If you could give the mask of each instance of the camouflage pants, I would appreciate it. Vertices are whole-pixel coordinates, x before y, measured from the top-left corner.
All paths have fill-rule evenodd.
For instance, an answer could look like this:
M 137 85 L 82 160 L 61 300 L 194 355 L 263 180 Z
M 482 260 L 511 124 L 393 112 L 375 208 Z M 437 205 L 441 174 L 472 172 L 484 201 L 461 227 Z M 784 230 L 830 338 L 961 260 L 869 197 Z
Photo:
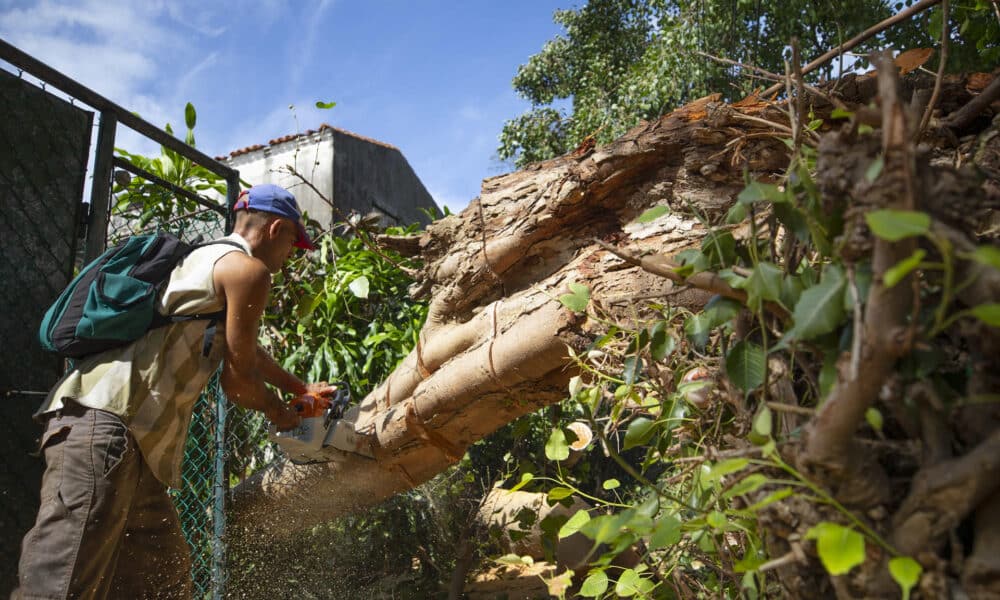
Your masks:
M 164 485 L 152 474 L 124 423 L 115 415 L 69 402 L 49 419 L 41 444 L 46 462 L 41 491 L 41 503 L 36 523 L 24 538 L 19 569 L 19 588 L 11 597 L 24 599 L 190 598 L 191 589 L 189 549 L 182 534 L 178 517 Z

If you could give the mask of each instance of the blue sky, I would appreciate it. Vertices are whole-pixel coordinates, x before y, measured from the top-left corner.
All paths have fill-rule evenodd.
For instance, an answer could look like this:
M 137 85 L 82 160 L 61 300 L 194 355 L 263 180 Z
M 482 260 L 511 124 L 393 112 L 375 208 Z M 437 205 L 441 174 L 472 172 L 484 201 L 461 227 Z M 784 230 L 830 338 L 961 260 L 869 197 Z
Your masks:
M 184 104 L 190 100 L 198 110 L 197 146 L 213 156 L 326 123 L 398 146 L 438 203 L 457 211 L 478 195 L 482 179 L 510 170 L 496 159 L 497 137 L 504 121 L 529 108 L 510 86 L 517 68 L 562 30 L 551 20 L 554 9 L 579 7 L 583 0 L 243 0 L 46 0 L 38 1 L 0 0 L 0 37 L 159 126 L 169 122 L 182 129 Z M 154 153 L 156 148 L 128 135 L 119 141 L 134 151 Z M 338 103 L 331 111 L 314 108 L 317 100 Z

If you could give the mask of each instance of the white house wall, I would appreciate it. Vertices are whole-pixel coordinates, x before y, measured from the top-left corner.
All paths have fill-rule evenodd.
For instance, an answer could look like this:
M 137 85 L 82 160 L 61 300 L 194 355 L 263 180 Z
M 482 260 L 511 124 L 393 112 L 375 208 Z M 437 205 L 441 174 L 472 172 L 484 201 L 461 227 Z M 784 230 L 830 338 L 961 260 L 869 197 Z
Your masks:
M 290 165 L 317 188 L 326 197 L 332 199 L 334 195 L 333 180 L 334 150 L 332 130 L 327 130 L 300 136 L 295 139 L 229 158 L 226 162 L 239 171 L 241 179 L 251 184 L 274 183 L 292 191 L 304 213 L 327 228 L 340 219 L 334 216 L 328 204 L 308 186 L 302 183 L 298 177 L 291 175 L 286 167 Z

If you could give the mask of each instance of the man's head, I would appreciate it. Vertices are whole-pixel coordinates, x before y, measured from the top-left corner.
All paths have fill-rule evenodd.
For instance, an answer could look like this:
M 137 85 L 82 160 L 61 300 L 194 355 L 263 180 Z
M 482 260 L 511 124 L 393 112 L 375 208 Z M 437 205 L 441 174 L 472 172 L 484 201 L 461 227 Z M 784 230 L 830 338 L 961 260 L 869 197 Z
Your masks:
M 288 190 L 273 184 L 261 184 L 241 192 L 234 206 L 236 214 L 235 231 L 243 236 L 250 244 L 254 255 L 262 260 L 272 272 L 277 272 L 288 258 L 295 247 L 310 249 L 314 247 L 302 223 L 300 210 L 294 197 Z

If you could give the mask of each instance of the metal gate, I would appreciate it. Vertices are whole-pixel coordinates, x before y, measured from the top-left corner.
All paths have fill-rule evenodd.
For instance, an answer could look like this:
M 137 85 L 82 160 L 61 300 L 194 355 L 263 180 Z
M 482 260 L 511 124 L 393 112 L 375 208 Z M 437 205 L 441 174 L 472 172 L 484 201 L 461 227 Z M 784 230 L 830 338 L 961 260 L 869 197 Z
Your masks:
M 2 211 L 0 221 L 0 307 L 0 385 L 5 409 L 0 424 L 0 448 L 6 467 L 0 473 L 0 594 L 13 587 L 20 541 L 33 522 L 37 508 L 42 464 L 32 456 L 40 429 L 30 418 L 43 393 L 60 375 L 59 359 L 42 351 L 35 336 L 42 316 L 37 307 L 48 305 L 69 281 L 77 246 L 82 194 L 94 113 L 86 111 L 41 90 L 10 73 L 0 71 L 0 181 Z

